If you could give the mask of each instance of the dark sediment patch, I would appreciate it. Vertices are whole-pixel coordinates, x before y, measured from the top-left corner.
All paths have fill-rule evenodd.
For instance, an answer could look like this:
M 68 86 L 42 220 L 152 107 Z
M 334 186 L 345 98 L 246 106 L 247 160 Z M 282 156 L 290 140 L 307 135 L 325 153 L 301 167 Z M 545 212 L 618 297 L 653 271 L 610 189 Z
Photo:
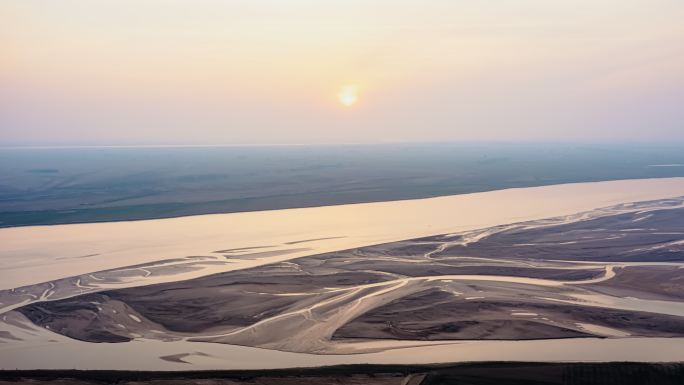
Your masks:
M 565 281 L 578 281 L 596 278 L 604 275 L 605 269 L 601 268 L 587 269 L 569 269 L 508 266 L 502 263 L 498 264 L 467 265 L 462 262 L 446 262 L 426 260 L 420 263 L 412 262 L 390 261 L 372 258 L 360 259 L 345 263 L 344 254 L 330 257 L 312 257 L 322 262 L 317 268 L 343 269 L 349 271 L 380 271 L 409 277 L 455 275 L 486 275 L 534 278 Z M 306 270 L 309 261 L 306 257 L 295 261 Z
M 628 261 L 684 261 L 684 244 L 674 244 L 670 247 L 653 248 L 652 246 L 684 241 L 684 207 L 651 211 L 647 213 L 637 212 L 618 214 L 570 223 L 531 228 L 519 227 L 495 233 L 469 245 L 454 245 L 439 253 L 435 253 L 433 257 L 448 256 L 474 256 L 494 258 L 513 258 L 555 260 Z M 433 237 L 434 241 L 441 237 Z
M 385 276 L 366 273 L 343 273 L 323 275 L 311 275 L 289 272 L 267 274 L 254 274 L 248 270 L 213 275 L 186 281 L 166 283 L 88 294 L 61 300 L 29 304 L 17 309 L 35 324 L 76 339 L 92 342 L 123 342 L 131 340 L 130 333 L 136 333 L 135 328 L 150 328 L 145 324 L 131 324 L 128 313 L 135 313 L 152 323 L 173 332 L 186 333 L 197 333 L 209 330 L 225 331 L 236 327 L 247 326 L 297 306 L 314 305 L 319 298 L 315 294 L 324 287 L 353 285 L 385 281 Z M 313 293 L 305 298 L 298 296 L 283 296 L 279 294 L 288 292 Z M 115 324 L 127 324 L 132 326 L 126 330 L 116 329 Z
M 186 357 L 191 355 L 188 353 L 179 353 L 181 354 L 176 354 L 172 355 L 164 356 L 159 357 L 160 359 L 171 362 L 190 364 L 186 361 L 182 359 Z
M 90 294 L 52 302 L 35 303 L 17 309 L 32 322 L 37 325 L 72 338 L 89 342 L 127 342 L 133 339 L 124 335 L 113 333 L 109 330 L 113 326 L 107 319 L 102 317 L 98 307 L 91 302 L 107 300 L 104 296 L 97 294 Z
M 625 331 L 633 335 L 659 337 L 684 336 L 684 318 L 653 313 L 625 311 L 621 310 L 560 304 L 555 302 L 535 300 L 531 302 L 486 300 L 464 300 L 437 289 L 431 289 L 401 298 L 367 312 L 341 327 L 334 334 L 333 338 L 362 338 L 416 340 L 469 340 L 473 339 L 514 340 L 583 337 L 594 336 L 590 332 L 576 326 L 577 323 L 585 323 Z
M 4 338 L 4 340 L 13 340 L 17 341 L 21 340 L 10 333 L 11 332 L 5 331 L 0 331 L 0 344 Z
M 615 277 L 597 284 L 585 285 L 587 287 L 597 291 L 609 294 L 621 296 L 630 296 L 644 299 L 665 300 L 676 301 L 684 299 L 684 269 L 680 269 L 672 266 L 629 266 L 617 270 Z

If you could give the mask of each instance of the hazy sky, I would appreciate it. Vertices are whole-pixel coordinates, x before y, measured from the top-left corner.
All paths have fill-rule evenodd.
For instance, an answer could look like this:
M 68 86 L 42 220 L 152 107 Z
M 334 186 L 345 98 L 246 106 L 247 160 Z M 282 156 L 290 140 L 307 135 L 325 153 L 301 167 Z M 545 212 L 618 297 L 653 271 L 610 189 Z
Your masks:
M 0 1 L 0 144 L 209 144 L 504 140 L 643 140 L 684 139 L 684 0 L 576 0 L 388 1 L 264 0 L 228 1 L 62 0 L 58 1 L 4 0 Z

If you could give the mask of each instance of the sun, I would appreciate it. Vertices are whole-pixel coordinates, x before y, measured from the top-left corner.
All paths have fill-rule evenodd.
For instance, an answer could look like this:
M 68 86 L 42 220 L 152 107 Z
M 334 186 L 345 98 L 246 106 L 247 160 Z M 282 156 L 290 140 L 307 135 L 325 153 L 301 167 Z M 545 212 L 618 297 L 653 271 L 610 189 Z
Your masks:
M 358 100 L 358 85 L 349 84 L 341 87 L 337 95 L 339 102 L 346 107 L 350 107 L 355 104 Z

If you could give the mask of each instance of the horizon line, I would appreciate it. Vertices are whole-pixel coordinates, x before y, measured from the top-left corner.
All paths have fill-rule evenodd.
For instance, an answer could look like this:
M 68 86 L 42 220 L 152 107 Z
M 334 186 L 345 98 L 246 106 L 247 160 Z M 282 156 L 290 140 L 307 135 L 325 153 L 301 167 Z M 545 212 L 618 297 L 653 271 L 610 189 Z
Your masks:
M 0 145 L 0 150 L 43 149 L 95 149 L 140 148 L 219 148 L 242 147 L 302 147 L 331 146 L 362 146 L 385 145 L 444 145 L 467 144 L 617 144 L 633 144 L 651 145 L 655 144 L 668 145 L 684 145 L 684 139 L 676 140 L 616 140 L 599 139 L 591 140 L 587 139 L 563 140 L 478 140 L 445 141 L 407 141 L 385 142 L 331 142 L 309 143 L 246 143 L 224 144 L 102 144 L 90 144 L 40 145 L 36 144 Z

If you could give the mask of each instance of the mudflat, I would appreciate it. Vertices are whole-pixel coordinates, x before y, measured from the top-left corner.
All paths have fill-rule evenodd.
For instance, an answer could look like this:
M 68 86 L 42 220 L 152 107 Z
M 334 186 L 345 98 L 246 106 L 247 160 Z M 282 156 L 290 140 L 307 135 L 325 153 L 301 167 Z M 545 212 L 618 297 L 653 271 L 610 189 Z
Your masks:
M 58 300 L 28 304 L 16 310 L 36 325 L 87 342 L 125 342 L 140 338 L 218 342 L 298 352 L 336 352 L 346 342 L 361 339 L 419 341 L 476 340 L 513 340 L 606 337 L 684 337 L 684 307 L 675 294 L 683 290 L 680 267 L 684 265 L 684 199 L 670 199 L 602 209 L 584 216 L 545 219 L 459 233 L 419 238 L 299 258 L 247 269 L 204 276 L 190 280 L 96 292 Z M 646 306 L 638 299 L 655 295 L 675 301 L 660 308 Z M 629 286 L 630 297 L 619 291 Z M 249 256 L 253 250 L 242 250 Z
M 407 364 L 502 359 L 535 360 L 619 360 L 662 361 L 682 359 L 680 346 L 684 336 L 684 303 L 681 299 L 684 258 L 684 198 L 671 195 L 680 180 L 609 182 L 586 186 L 559 186 L 405 202 L 171 219 L 158 221 L 9 229 L 0 229 L 0 235 L 24 234 L 3 246 L 10 254 L 8 269 L 17 272 L 39 269 L 42 274 L 59 278 L 1 290 L 0 358 L 11 367 L 27 367 L 29 354 L 49 368 L 124 368 L 171 370 L 318 366 L 348 363 Z M 77 267 L 69 277 L 49 266 Z M 656 199 L 633 201 L 630 196 L 650 196 Z M 259 234 L 243 232 L 261 223 Z M 38 243 L 30 241 L 37 232 L 45 233 Z M 346 212 L 348 217 L 327 217 L 334 212 Z M 16 273 L 11 278 L 18 283 L 27 277 Z M 461 212 L 465 219 L 454 219 L 453 212 Z M 597 201 L 615 203 L 597 208 Z M 643 185 L 649 189 L 625 188 Z M 486 210 L 479 204 L 492 203 Z

